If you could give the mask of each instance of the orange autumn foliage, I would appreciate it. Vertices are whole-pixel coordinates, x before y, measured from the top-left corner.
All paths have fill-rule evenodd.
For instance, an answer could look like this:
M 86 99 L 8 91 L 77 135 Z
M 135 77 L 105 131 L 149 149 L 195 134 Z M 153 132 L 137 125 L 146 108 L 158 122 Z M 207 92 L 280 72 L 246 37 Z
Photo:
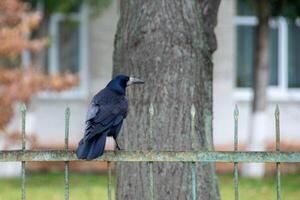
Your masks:
M 16 102 L 22 101 L 28 103 L 33 95 L 41 91 L 49 90 L 54 91 L 60 91 L 69 89 L 78 83 L 78 77 L 71 74 L 66 74 L 51 76 L 44 74 L 32 66 L 25 69 L 21 66 L 13 69 L 3 65 L 0 65 L 0 129 L 4 129 L 14 115 L 13 111 L 13 107 Z M 42 18 L 40 14 L 30 9 L 29 5 L 19 0 L 0 0 L 0 61 L 20 58 L 20 56 L 25 49 L 32 52 L 36 52 L 44 48 L 48 44 L 48 40 L 44 38 L 38 39 L 30 39 L 30 34 L 34 29 L 38 27 Z
M 38 26 L 42 18 L 38 12 L 34 12 L 30 10 L 28 5 L 18 0 L 0 0 L 0 43 L 1 41 L 0 50 L 0 57 L 15 57 L 21 54 L 24 49 L 27 49 L 33 51 L 37 51 L 43 48 L 47 44 L 47 40 L 43 38 L 43 39 L 28 40 L 23 36 L 30 34 L 31 31 Z

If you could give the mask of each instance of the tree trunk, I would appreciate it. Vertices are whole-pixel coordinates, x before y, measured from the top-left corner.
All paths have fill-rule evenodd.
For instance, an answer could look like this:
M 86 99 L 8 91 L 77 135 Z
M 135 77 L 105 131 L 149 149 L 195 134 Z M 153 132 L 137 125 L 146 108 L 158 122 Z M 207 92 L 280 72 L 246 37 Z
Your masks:
M 129 113 L 121 133 L 118 139 L 122 148 L 129 150 L 147 150 L 147 135 L 149 131 L 148 109 L 151 101 L 154 105 L 155 110 L 154 125 L 154 149 L 164 151 L 188 151 L 192 150 L 190 106 L 194 104 L 197 110 L 196 115 L 195 129 L 197 136 L 196 145 L 199 150 L 213 150 L 212 131 L 212 85 L 213 71 L 212 54 L 216 48 L 216 41 L 214 31 L 216 24 L 219 0 L 166 1 L 162 0 L 133 0 L 129 1 L 120 1 L 120 18 L 115 39 L 114 64 L 113 75 L 121 73 L 136 76 L 144 79 L 146 83 L 142 86 L 133 86 L 126 91 L 129 101 Z M 191 165 L 184 163 L 154 163 L 154 199 L 172 200 L 177 199 L 191 199 Z M 132 200 L 149 199 L 147 168 L 146 163 L 117 163 L 117 200 Z M 214 165 L 200 162 L 197 166 L 197 199 L 208 200 L 220 199 Z
M 270 13 L 269 8 L 269 4 L 268 0 L 256 0 L 255 4 L 257 12 L 258 24 L 256 31 L 254 57 L 253 84 L 253 91 L 252 112 L 250 118 L 250 135 L 248 143 L 248 150 L 253 151 L 261 151 L 265 150 L 265 146 L 264 142 L 265 138 L 267 123 L 266 109 L 267 101 L 267 90 L 269 79 L 269 44 L 268 40 L 269 30 L 269 17 Z M 265 169 L 263 163 L 250 163 L 244 165 L 243 175 L 251 177 L 260 177 L 264 175 Z

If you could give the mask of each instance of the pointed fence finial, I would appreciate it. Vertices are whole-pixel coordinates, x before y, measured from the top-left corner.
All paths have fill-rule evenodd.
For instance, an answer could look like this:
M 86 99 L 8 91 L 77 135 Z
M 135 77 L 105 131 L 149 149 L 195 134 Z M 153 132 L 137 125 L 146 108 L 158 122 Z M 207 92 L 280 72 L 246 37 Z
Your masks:
M 70 116 L 70 109 L 68 105 L 65 110 L 65 116 L 68 117 Z
M 196 109 L 194 105 L 195 104 L 192 104 L 191 109 L 191 114 L 193 120 L 194 118 L 196 113 Z
M 234 114 L 234 118 L 237 120 L 239 116 L 239 110 L 237 105 L 235 105 Z
M 69 128 L 70 112 L 70 108 L 67 106 L 65 110 L 65 147 L 64 145 L 65 150 L 68 150 L 69 136 Z
M 154 108 L 153 103 L 150 103 L 149 110 L 150 117 L 151 116 L 155 115 L 154 114 Z
M 20 109 L 22 113 L 25 113 L 27 110 L 26 105 L 23 101 L 20 106 Z
M 275 118 L 278 119 L 279 119 L 280 113 L 279 107 L 277 103 L 275 111 Z
M 195 119 L 196 109 L 194 105 L 195 104 L 192 104 L 191 109 L 191 137 L 192 147 L 193 151 L 196 151 L 197 149 L 197 145 L 196 141 L 197 141 L 196 137 L 195 128 Z
M 154 137 L 153 133 L 154 131 L 153 132 L 154 126 L 154 106 L 152 102 L 151 101 L 149 108 L 149 127 L 148 142 L 148 146 L 149 150 L 152 150 L 154 145 Z
M 26 128 L 26 112 L 27 110 L 26 105 L 23 101 L 20 106 L 21 116 L 21 127 L 22 143 L 22 150 L 25 150 L 26 146 L 26 132 L 25 134 Z

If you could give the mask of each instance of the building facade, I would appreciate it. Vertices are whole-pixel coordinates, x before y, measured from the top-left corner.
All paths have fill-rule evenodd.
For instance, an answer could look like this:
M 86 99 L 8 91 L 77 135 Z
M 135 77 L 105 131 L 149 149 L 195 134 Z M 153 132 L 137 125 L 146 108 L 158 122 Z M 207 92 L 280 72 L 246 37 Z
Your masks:
M 218 42 L 218 48 L 214 56 L 214 119 L 214 138 L 216 147 L 226 145 L 233 143 L 233 113 L 234 105 L 238 105 L 240 113 L 239 126 L 239 143 L 246 144 L 250 133 L 249 125 L 250 121 L 252 92 L 250 88 L 252 81 L 253 56 L 255 35 L 254 30 L 257 23 L 257 19 L 250 10 L 245 7 L 240 1 L 227 0 L 223 0 L 220 6 L 218 24 L 216 31 Z M 274 113 L 277 103 L 280 107 L 281 127 L 281 141 L 288 146 L 298 146 L 299 142 L 300 127 L 297 122 L 300 115 L 300 62 L 299 58 L 300 30 L 300 24 L 298 19 L 294 21 L 281 17 L 271 19 L 269 26 L 270 26 L 270 74 L 269 87 L 267 92 L 268 100 L 268 123 L 264 125 L 267 131 L 264 137 L 267 144 L 275 143 L 275 128 Z
M 110 6 L 94 19 L 89 16 L 89 8 L 84 6 L 69 16 L 58 13 L 50 15 L 47 29 L 52 41 L 51 45 L 45 53 L 43 61 L 45 70 L 50 74 L 54 74 L 58 72 L 71 72 L 78 73 L 80 78 L 80 85 L 71 91 L 56 93 L 44 92 L 35 97 L 29 107 L 28 132 L 35 134 L 36 143 L 32 148 L 48 148 L 62 146 L 64 141 L 64 110 L 68 105 L 71 109 L 70 128 L 70 147 L 75 147 L 82 136 L 84 128 L 86 112 L 88 104 L 94 94 L 105 86 L 112 76 L 112 58 L 115 34 L 118 18 L 118 2 L 114 0 Z M 240 110 L 239 129 L 239 141 L 242 145 L 247 143 L 249 133 L 249 120 L 251 109 L 251 102 L 252 94 L 250 89 L 251 81 L 253 51 L 254 31 L 257 20 L 245 7 L 235 0 L 222 0 L 220 6 L 216 31 L 218 43 L 218 48 L 213 57 L 214 65 L 214 141 L 216 149 L 228 149 L 233 148 L 233 114 L 234 106 L 238 105 Z M 295 145 L 300 144 L 300 127 L 298 123 L 300 115 L 300 19 L 293 22 L 282 17 L 278 17 L 270 22 L 271 65 L 270 84 L 268 91 L 268 120 L 266 138 L 266 143 L 272 143 L 275 137 L 274 109 L 277 103 L 280 107 L 281 115 L 281 136 L 284 143 Z M 19 127 L 19 114 L 10 124 L 11 129 Z M 114 143 L 110 140 L 109 145 Z

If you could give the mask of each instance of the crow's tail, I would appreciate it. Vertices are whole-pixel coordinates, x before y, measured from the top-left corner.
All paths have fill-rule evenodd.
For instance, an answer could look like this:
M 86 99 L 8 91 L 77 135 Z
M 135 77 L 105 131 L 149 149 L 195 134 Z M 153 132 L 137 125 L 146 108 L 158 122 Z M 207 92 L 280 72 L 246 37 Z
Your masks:
M 104 151 L 106 140 L 107 135 L 106 133 L 102 133 L 101 135 L 95 137 L 88 141 L 84 141 L 84 139 L 80 140 L 80 141 L 76 150 L 76 154 L 78 159 L 82 159 L 91 160 L 96 158 L 100 156 L 104 153 Z

